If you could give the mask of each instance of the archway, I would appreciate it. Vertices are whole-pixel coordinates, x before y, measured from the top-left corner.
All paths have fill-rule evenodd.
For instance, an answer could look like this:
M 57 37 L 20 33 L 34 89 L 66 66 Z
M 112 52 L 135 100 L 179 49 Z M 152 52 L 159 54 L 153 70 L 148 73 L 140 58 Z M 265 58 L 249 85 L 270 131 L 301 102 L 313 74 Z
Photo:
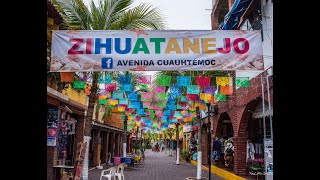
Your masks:
M 249 174 L 253 168 L 257 169 L 261 169 L 261 172 L 263 172 L 264 152 L 263 142 L 264 136 L 264 129 L 263 116 L 265 120 L 266 138 L 270 138 L 271 133 L 270 128 L 270 121 L 269 117 L 273 115 L 271 108 L 271 113 L 269 113 L 268 102 L 264 101 L 265 111 L 264 115 L 262 108 L 263 106 L 261 98 L 256 98 L 248 103 L 242 113 L 241 119 L 239 124 L 239 128 L 238 135 L 239 141 L 236 148 L 237 155 L 235 155 L 235 160 L 240 163 L 237 163 L 237 168 L 236 168 L 238 172 L 243 172 L 240 174 Z
M 223 139 L 227 139 L 233 137 L 234 137 L 234 132 L 233 127 L 230 116 L 229 116 L 227 112 L 223 112 L 219 117 L 217 124 L 216 132 L 215 136 L 218 137 L 222 137 L 220 138 L 226 137 Z
M 234 138 L 234 134 L 233 125 L 231 119 L 228 113 L 224 112 L 225 113 L 221 113 L 218 119 L 217 124 L 215 136 L 215 139 L 213 139 L 212 150 L 217 155 L 212 157 L 216 160 L 214 160 L 214 164 L 219 167 L 224 168 L 228 170 L 232 170 L 233 168 L 233 162 L 231 162 L 231 164 L 226 165 L 224 160 L 225 150 L 225 145 L 227 141 L 228 140 L 232 141 L 233 136 Z

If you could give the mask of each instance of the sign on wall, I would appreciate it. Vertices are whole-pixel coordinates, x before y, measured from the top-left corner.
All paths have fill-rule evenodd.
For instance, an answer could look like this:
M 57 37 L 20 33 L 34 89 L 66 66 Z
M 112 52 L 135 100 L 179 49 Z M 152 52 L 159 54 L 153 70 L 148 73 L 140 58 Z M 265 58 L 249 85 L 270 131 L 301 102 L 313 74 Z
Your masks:
M 242 31 L 236 30 L 232 31 L 218 30 L 203 31 L 199 30 L 189 31 L 183 31 L 179 30 L 173 31 L 144 31 L 140 30 L 130 31 L 114 31 L 110 30 L 96 31 L 91 30 L 75 31 L 63 30 L 65 31 L 53 31 L 51 65 L 50 72 L 109 71 L 161 71 L 184 70 L 260 70 L 264 69 L 262 53 L 262 44 L 260 31 Z

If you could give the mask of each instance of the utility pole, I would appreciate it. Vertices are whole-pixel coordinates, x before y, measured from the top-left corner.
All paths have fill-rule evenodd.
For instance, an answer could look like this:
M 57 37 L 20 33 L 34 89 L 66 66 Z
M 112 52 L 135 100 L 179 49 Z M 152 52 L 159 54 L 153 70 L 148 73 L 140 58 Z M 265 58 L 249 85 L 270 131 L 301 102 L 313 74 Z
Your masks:
M 208 133 L 207 131 L 208 137 L 208 155 L 207 159 L 208 157 L 209 173 L 209 180 L 211 180 L 211 125 L 210 114 L 212 113 L 211 108 L 211 107 L 210 103 L 207 103 L 207 110 L 208 118 L 207 129 Z
M 196 107 L 197 120 L 198 128 L 198 133 L 197 150 L 197 180 L 200 180 L 201 178 L 201 174 L 202 158 L 202 149 L 201 140 L 202 142 L 201 133 L 201 121 L 199 107 Z
M 179 165 L 180 164 L 179 159 L 179 152 L 180 154 L 179 150 L 180 152 L 179 143 L 179 125 L 181 124 L 177 123 L 176 124 L 176 139 L 177 143 L 176 154 L 177 159 L 176 160 L 176 165 Z
M 124 129 L 123 144 L 123 157 L 126 157 L 126 152 L 127 146 L 126 142 L 127 144 L 127 115 L 125 115 L 124 124 Z

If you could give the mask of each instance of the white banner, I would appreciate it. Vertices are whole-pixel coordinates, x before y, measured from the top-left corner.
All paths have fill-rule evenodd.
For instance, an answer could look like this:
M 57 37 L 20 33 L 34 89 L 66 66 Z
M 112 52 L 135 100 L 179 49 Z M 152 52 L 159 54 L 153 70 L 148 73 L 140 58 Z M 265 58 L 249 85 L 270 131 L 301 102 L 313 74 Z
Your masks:
M 68 72 L 91 71 L 145 71 L 198 70 L 264 70 L 262 51 L 262 43 L 260 31 L 220 30 L 200 31 L 144 31 L 140 30 L 130 31 L 114 31 L 110 30 L 98 31 L 82 31 L 67 30 L 63 31 L 53 31 L 51 65 L 51 72 Z

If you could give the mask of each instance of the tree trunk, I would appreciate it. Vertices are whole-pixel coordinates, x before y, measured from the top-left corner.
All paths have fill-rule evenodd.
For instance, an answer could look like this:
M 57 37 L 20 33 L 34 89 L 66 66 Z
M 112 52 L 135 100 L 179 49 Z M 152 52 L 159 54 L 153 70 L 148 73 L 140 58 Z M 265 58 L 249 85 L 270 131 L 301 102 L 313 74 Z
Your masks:
M 198 149 L 197 156 L 197 179 L 201 179 L 201 174 L 202 158 L 202 148 L 201 141 L 202 143 L 201 132 L 201 121 L 199 107 L 196 107 L 197 118 L 198 130 L 198 136 L 197 151 Z
M 98 85 L 97 87 L 98 82 L 98 78 L 99 74 L 96 72 L 95 71 L 92 75 L 92 79 L 93 79 L 92 83 L 91 92 L 89 96 L 89 103 L 87 112 L 87 116 L 85 117 L 84 136 L 84 142 L 87 142 L 87 147 L 85 153 L 85 157 L 83 167 L 83 171 L 82 176 L 83 180 L 88 180 L 88 158 L 89 158 L 88 154 L 91 136 L 92 117 L 93 117 L 94 106 L 98 99 L 98 95 L 96 94 L 98 89 Z

